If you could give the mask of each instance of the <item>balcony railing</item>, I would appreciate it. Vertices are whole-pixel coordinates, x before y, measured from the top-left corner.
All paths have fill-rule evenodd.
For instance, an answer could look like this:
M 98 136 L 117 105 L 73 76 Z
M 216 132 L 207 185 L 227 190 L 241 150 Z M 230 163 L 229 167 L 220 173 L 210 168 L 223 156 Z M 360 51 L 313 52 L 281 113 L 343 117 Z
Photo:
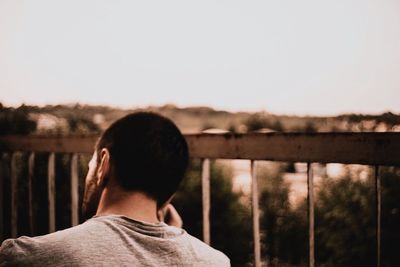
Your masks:
M 381 258 L 381 192 L 379 166 L 400 166 L 400 133 L 319 133 L 311 134 L 289 133 L 274 133 L 260 134 L 205 134 L 185 135 L 189 148 L 191 158 L 202 158 L 202 192 L 203 214 L 203 241 L 210 244 L 210 159 L 243 159 L 251 161 L 251 195 L 254 247 L 254 260 L 255 266 L 261 266 L 258 183 L 255 165 L 256 161 L 302 162 L 307 163 L 309 246 L 309 266 L 315 266 L 314 225 L 314 185 L 312 163 L 334 163 L 371 165 L 375 167 L 376 203 L 376 266 L 380 266 Z M 55 208 L 55 153 L 71 153 L 71 225 L 77 225 L 79 221 L 78 160 L 78 155 L 92 153 L 97 136 L 84 137 L 80 136 L 62 137 L 36 136 L 1 136 L 0 141 L 0 153 L 11 153 L 11 236 L 16 238 L 18 231 L 18 193 L 15 152 L 29 153 L 28 168 L 29 220 L 32 225 L 32 181 L 34 173 L 35 153 L 44 152 L 50 153 L 48 160 L 48 226 L 48 232 L 54 232 L 56 223 Z M 3 229 L 3 205 L 0 201 L 0 229 Z M 3 188 L 3 177 L 0 177 L 0 193 L 9 188 Z M 0 176 L 5 173 L 0 171 Z M 5 237 L 0 235 L 1 240 Z

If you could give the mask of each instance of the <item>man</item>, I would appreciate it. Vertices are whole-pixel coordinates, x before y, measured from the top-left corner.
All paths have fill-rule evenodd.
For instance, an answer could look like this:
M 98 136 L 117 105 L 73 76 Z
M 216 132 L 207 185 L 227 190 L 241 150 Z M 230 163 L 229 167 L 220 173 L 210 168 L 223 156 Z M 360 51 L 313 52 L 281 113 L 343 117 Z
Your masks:
M 141 112 L 128 115 L 112 124 L 102 135 L 98 141 L 92 158 L 89 164 L 82 209 L 87 221 L 81 225 L 39 237 L 23 237 L 4 241 L 0 249 L 0 266 L 180 266 L 230 266 L 229 259 L 222 253 L 212 248 L 175 226 L 181 226 L 180 216 L 169 203 L 183 178 L 188 162 L 188 149 L 185 139 L 173 122 L 157 114 Z M 165 216 L 169 217 L 171 226 L 161 221 Z

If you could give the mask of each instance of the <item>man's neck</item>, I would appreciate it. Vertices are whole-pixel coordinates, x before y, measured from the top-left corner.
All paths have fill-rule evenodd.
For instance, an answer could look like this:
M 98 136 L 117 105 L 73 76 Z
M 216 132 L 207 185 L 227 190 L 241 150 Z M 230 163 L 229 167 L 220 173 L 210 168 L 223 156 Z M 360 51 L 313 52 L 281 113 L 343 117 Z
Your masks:
M 157 205 L 156 201 L 150 198 L 143 193 L 139 192 L 129 192 L 122 190 L 110 190 L 106 187 L 103 191 L 99 204 L 96 215 L 98 216 L 109 215 L 121 215 L 140 221 L 151 223 L 155 223 L 159 222 L 157 215 Z

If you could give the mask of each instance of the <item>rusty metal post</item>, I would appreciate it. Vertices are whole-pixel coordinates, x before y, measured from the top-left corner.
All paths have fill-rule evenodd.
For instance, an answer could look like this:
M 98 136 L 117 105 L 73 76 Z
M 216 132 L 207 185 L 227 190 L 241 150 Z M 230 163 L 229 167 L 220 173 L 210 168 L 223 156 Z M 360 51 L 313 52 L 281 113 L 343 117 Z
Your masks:
M 33 209 L 33 189 L 34 171 L 35 153 L 31 152 L 29 156 L 28 163 L 28 214 L 29 226 L 29 230 L 31 235 L 34 235 L 34 228 Z
M 5 239 L 4 230 L 4 186 L 4 182 L 6 174 L 5 175 L 4 157 L 3 153 L 0 153 L 0 243 Z
M 309 265 L 310 267 L 314 267 L 315 265 L 315 246 L 314 225 L 314 218 L 315 220 L 314 211 L 314 180 L 313 175 L 312 164 L 311 163 L 307 163 L 307 180 L 308 188 L 307 192 L 308 200 L 308 213 L 309 235 Z
M 251 160 L 251 168 L 252 188 L 251 192 L 252 200 L 252 210 L 253 228 L 254 250 L 254 259 L 255 267 L 261 267 L 261 255 L 260 236 L 259 215 L 259 207 L 258 188 L 258 184 L 255 165 L 255 161 Z
M 11 162 L 11 237 L 13 238 L 17 237 L 18 233 L 18 184 L 17 163 L 17 152 L 13 152 L 15 153 L 12 153 Z
M 48 227 L 49 233 L 55 232 L 55 153 L 50 153 L 48 160 Z
M 72 155 L 71 164 L 71 225 L 74 226 L 78 225 L 79 221 L 79 209 L 78 205 L 79 199 L 79 187 L 78 183 L 79 179 L 78 172 L 78 163 L 79 155 L 75 153 L 75 154 Z
M 203 227 L 203 240 L 206 244 L 210 244 L 211 239 L 210 238 L 210 160 L 205 158 L 202 162 L 202 199 Z
M 375 180 L 376 200 L 376 266 L 379 267 L 381 266 L 381 207 L 382 203 L 381 194 L 381 179 L 379 171 L 379 166 L 375 166 Z

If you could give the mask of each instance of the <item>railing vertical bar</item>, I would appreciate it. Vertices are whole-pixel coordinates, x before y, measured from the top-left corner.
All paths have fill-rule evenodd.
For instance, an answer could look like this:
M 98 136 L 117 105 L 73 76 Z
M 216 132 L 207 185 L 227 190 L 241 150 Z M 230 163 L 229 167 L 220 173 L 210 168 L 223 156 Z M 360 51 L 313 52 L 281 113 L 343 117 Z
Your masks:
M 210 236 L 210 160 L 208 159 L 203 159 L 202 164 L 202 202 L 203 224 L 203 240 L 206 244 L 210 244 L 211 241 Z
M 13 238 L 17 237 L 18 231 L 18 185 L 17 164 L 17 154 L 15 151 L 13 154 L 12 152 L 11 163 L 11 237 Z
M 313 174 L 312 163 L 307 163 L 307 182 L 308 187 L 307 189 L 308 209 L 308 213 L 309 235 L 309 265 L 310 267 L 314 267 L 315 265 L 315 239 L 314 226 L 315 222 L 314 209 L 314 179 Z
M 259 210 L 258 187 L 257 176 L 256 172 L 255 161 L 251 160 L 251 168 L 252 188 L 251 192 L 252 200 L 251 202 L 252 206 L 252 212 L 253 228 L 254 250 L 254 259 L 255 267 L 260 267 L 261 265 L 261 254 L 260 237 L 259 214 Z
M 50 153 L 48 160 L 48 225 L 49 233 L 55 232 L 55 153 Z
M 33 214 L 33 189 L 34 171 L 35 153 L 31 152 L 29 156 L 28 163 L 28 214 L 29 226 L 29 230 L 31 235 L 34 235 Z
M 4 232 L 4 190 L 5 170 L 4 163 L 3 159 L 4 157 L 3 153 L 0 152 L 0 243 L 5 239 Z
M 376 266 L 379 267 L 381 266 L 381 211 L 382 203 L 381 192 L 382 194 L 381 187 L 381 177 L 379 172 L 380 170 L 379 166 L 375 166 L 375 170 L 376 200 Z
M 78 199 L 79 195 L 78 180 L 78 163 L 79 155 L 75 153 L 72 155 L 71 164 L 71 225 L 74 226 L 78 225 L 79 221 L 79 216 Z

